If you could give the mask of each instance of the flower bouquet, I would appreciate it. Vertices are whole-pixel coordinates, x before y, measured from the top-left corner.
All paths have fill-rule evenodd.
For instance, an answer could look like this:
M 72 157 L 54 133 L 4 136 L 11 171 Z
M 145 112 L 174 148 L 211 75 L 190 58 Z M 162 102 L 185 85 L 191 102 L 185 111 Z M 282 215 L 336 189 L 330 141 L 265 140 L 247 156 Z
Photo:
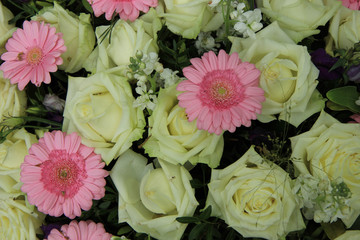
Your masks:
M 360 239 L 360 2 L 356 0 L 213 0 L 57 0 L 2 0 L 0 7 L 0 239 L 9 240 L 61 239 L 80 240 L 153 239 L 166 240 L 271 239 Z

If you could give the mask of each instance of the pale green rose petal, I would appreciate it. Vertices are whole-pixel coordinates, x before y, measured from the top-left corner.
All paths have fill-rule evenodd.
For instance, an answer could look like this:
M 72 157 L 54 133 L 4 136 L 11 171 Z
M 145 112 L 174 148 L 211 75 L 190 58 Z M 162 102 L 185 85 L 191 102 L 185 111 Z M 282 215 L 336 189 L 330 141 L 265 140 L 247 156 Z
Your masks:
M 25 111 L 27 102 L 26 92 L 24 91 L 19 91 L 17 87 L 17 85 L 12 85 L 8 79 L 3 78 L 3 73 L 4 72 L 0 71 L 0 122 L 4 120 L 7 117 L 14 117 L 21 116 L 25 115 Z
M 10 10 L 8 9 L 0 2 L 0 55 L 6 52 L 5 45 L 8 39 L 12 36 L 13 32 L 15 32 L 17 28 L 15 27 L 15 23 L 11 24 L 8 23 L 8 21 L 14 17 L 14 16 Z
M 346 232 L 339 236 L 334 239 L 335 240 L 343 240 L 360 239 L 360 230 L 347 230 Z
M 41 234 L 42 232 L 40 228 L 45 218 L 45 215 L 39 212 L 25 200 L 23 200 L 21 196 L 19 197 L 12 194 L 5 193 L 0 188 L 0 221 L 1 225 L 0 230 L 0 238 L 9 240 L 26 239 L 38 239 L 35 234 Z
M 329 55 L 334 56 L 334 50 L 339 48 L 344 49 L 348 49 L 352 47 L 356 43 L 360 41 L 360 11 L 356 10 L 352 10 L 342 6 L 336 13 L 330 21 L 329 30 L 329 35 L 325 38 L 326 44 L 325 50 Z
M 311 0 L 313 1 L 305 0 L 257 0 L 256 2 L 262 13 L 268 17 L 269 17 L 271 22 L 277 21 L 281 27 L 296 43 L 309 36 L 317 34 L 321 31 L 317 29 L 320 26 L 324 26 L 335 13 L 337 9 L 341 7 L 341 2 L 336 0 Z
M 195 39 L 200 31 L 212 31 L 216 30 L 223 24 L 223 20 L 222 13 L 215 13 L 215 10 L 211 9 L 208 5 L 208 1 L 206 0 L 160 0 L 157 9 L 158 15 L 163 18 L 168 29 L 174 33 L 182 36 L 189 39 Z
M 103 72 L 97 73 L 87 78 L 77 77 L 69 77 L 69 84 L 64 112 L 64 116 L 63 131 L 69 132 L 78 132 L 82 138 L 82 142 L 89 147 L 94 147 L 96 153 L 101 154 L 103 160 L 108 164 L 114 159 L 130 148 L 133 142 L 141 138 L 144 131 L 145 122 L 143 112 L 137 108 L 133 108 L 133 103 L 134 99 L 128 79 L 120 74 L 125 69 L 121 68 L 116 68 Z
M 32 17 L 32 20 L 39 21 L 43 21 L 50 24 L 51 26 L 56 28 L 58 32 L 62 33 L 62 37 L 68 50 L 62 54 L 63 64 L 58 68 L 66 72 L 73 73 L 78 71 L 81 69 L 84 62 L 92 51 L 95 45 L 95 35 L 90 20 L 90 15 L 82 13 L 78 16 L 66 9 L 62 8 L 62 6 L 56 2 L 54 2 L 54 6 L 44 8 L 36 15 Z
M 229 38 L 232 42 L 231 52 L 238 52 L 241 60 L 255 64 L 257 68 L 261 71 L 260 80 L 260 87 L 264 90 L 266 99 L 262 104 L 262 112 L 257 116 L 259 121 L 266 123 L 276 119 L 280 119 L 288 122 L 297 127 L 306 119 L 315 113 L 321 111 L 324 107 L 325 101 L 316 89 L 318 83 L 317 79 L 319 71 L 311 61 L 311 58 L 306 48 L 295 44 L 279 26 L 277 22 L 274 22 L 256 34 L 256 39 Z
M 83 65 L 86 70 L 94 73 L 103 71 L 118 66 L 126 66 L 130 64 L 130 58 L 135 56 L 137 51 L 141 51 L 145 54 L 152 52 L 158 53 L 159 49 L 157 45 L 157 32 L 161 29 L 162 25 L 160 20 L 155 11 L 156 10 L 151 10 L 140 18 L 131 23 L 120 19 L 115 24 L 111 30 L 111 33 L 107 32 L 110 26 L 98 26 L 95 31 L 95 34 L 97 39 L 98 45 L 90 55 Z
M 152 157 L 157 157 L 174 164 L 180 164 L 184 165 L 187 161 L 194 165 L 201 163 L 208 164 L 212 169 L 218 166 L 222 155 L 224 144 L 223 136 L 221 135 L 211 134 L 206 131 L 197 129 L 196 125 L 196 121 L 190 122 L 188 120 L 184 109 L 178 106 L 176 84 L 168 88 L 160 90 L 157 105 L 149 119 L 149 138 L 143 146 L 147 154 Z
M 110 175 L 115 185 L 119 192 L 119 222 L 127 222 L 135 231 L 146 233 L 160 240 L 165 240 L 172 239 L 176 240 L 181 238 L 187 224 L 183 224 L 176 221 L 176 217 L 187 216 L 192 216 L 198 204 L 194 195 L 194 189 L 192 189 L 190 183 L 191 177 L 189 173 L 185 168 L 178 165 L 173 165 L 159 159 L 159 166 L 162 168 L 153 169 L 152 164 L 147 164 L 147 159 L 141 155 L 129 150 L 120 156 L 111 171 Z
M 292 192 L 291 185 L 291 179 L 285 171 L 273 163 L 269 163 L 256 153 L 252 146 L 241 158 L 224 169 L 220 170 L 213 169 L 209 186 L 209 194 L 206 201 L 206 207 L 211 205 L 213 210 L 212 215 L 223 219 L 229 226 L 233 228 L 245 237 L 260 237 L 268 239 L 278 239 L 286 236 L 288 232 L 299 230 L 305 227 L 299 207 Z
M 358 143 L 360 142 L 360 129 L 358 124 L 345 123 L 341 123 L 323 111 L 322 111 L 318 119 L 310 130 L 294 137 L 290 138 L 292 147 L 292 159 L 298 173 L 307 174 L 311 174 L 316 177 L 326 176 L 330 179 L 334 179 L 341 177 L 351 191 L 352 195 L 349 204 L 351 212 L 340 219 L 350 228 L 360 213 L 360 204 L 358 200 L 360 197 L 360 190 L 359 179 L 360 168 L 357 162 L 360 157 L 360 148 Z

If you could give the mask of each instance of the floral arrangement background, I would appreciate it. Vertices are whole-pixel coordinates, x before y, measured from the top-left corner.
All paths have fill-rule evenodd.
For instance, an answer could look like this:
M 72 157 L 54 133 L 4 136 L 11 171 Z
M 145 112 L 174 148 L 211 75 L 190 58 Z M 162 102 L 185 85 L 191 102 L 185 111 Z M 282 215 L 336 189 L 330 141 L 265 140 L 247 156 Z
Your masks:
M 103 0 L 2 0 L 0 7 L 0 239 L 135 239 L 299 239 L 360 239 L 360 42 L 360 3 L 356 0 L 264 0 L 250 1 L 216 0 L 212 1 L 134 0 L 127 1 Z

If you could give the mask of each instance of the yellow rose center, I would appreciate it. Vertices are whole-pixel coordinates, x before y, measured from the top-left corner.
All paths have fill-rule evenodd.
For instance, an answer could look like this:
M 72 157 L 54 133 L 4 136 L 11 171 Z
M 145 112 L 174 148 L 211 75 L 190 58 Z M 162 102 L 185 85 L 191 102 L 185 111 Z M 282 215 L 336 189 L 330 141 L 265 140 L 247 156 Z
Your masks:
M 174 136 L 179 135 L 189 135 L 197 131 L 196 122 L 196 121 L 189 122 L 186 114 L 184 109 L 177 105 L 173 107 L 173 108 L 170 112 L 167 121 L 169 122 L 168 127 L 169 133 Z
M 154 213 L 159 214 L 166 214 L 173 213 L 176 209 L 175 200 L 172 192 L 170 186 L 170 181 L 172 180 L 167 178 L 163 170 L 160 168 L 153 170 L 147 175 L 142 179 L 140 187 L 140 197 L 143 204 L 148 210 Z
M 265 68 L 261 77 L 264 82 L 267 89 L 265 89 L 265 96 L 277 102 L 282 103 L 286 102 L 290 98 L 293 93 L 295 89 L 296 83 L 293 71 L 291 68 L 294 68 L 293 64 L 290 60 L 280 59 L 276 58 L 268 64 Z

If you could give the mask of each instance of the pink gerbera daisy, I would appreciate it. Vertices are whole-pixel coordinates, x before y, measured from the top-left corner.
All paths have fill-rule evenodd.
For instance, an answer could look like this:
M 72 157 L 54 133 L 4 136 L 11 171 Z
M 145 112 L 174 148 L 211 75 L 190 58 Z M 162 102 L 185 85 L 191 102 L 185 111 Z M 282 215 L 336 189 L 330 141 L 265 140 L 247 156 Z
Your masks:
M 342 5 L 350 9 L 355 10 L 360 10 L 360 0 L 342 0 Z
M 12 38 L 9 39 L 5 46 L 7 51 L 0 58 L 5 61 L 0 67 L 0 68 L 4 73 L 4 78 L 9 78 L 12 84 L 18 83 L 18 87 L 21 91 L 30 81 L 38 87 L 43 82 L 47 84 L 51 81 L 49 72 L 57 72 L 57 65 L 60 65 L 64 62 L 60 56 L 66 49 L 61 33 L 56 33 L 56 28 L 52 27 L 48 24 L 40 23 L 36 21 L 24 21 L 23 25 L 23 29 L 17 29 L 13 34 Z
M 192 66 L 187 67 L 183 69 L 183 73 L 187 80 L 180 82 L 177 87 L 177 91 L 185 91 L 178 96 L 179 106 L 184 107 L 190 121 L 197 119 L 197 127 L 208 131 L 212 133 L 220 134 L 223 130 L 228 130 L 233 133 L 236 128 L 242 125 L 247 126 L 251 126 L 251 120 L 257 118 L 256 114 L 261 112 L 261 102 L 265 100 L 264 91 L 258 87 L 260 72 L 253 64 L 246 62 L 241 62 L 236 52 L 229 56 L 224 50 L 220 50 L 218 57 L 211 51 L 204 54 L 201 59 L 197 58 L 191 59 Z
M 40 138 L 38 143 L 32 145 L 29 151 L 29 155 L 25 156 L 24 162 L 21 166 L 21 182 L 23 182 L 21 190 L 27 194 L 29 203 L 37 206 L 39 211 L 57 217 L 63 214 L 71 219 L 81 215 L 81 209 L 88 210 L 92 207 L 92 199 L 101 199 L 105 193 L 105 187 L 106 182 L 104 178 L 108 175 L 107 171 L 103 169 L 105 163 L 101 161 L 101 156 L 94 153 L 94 149 L 81 144 L 81 138 L 75 133 L 67 135 L 60 131 L 46 132 L 43 138 Z
M 95 16 L 98 17 L 104 13 L 107 20 L 111 20 L 114 13 L 115 12 L 119 14 L 121 19 L 133 21 L 138 18 L 140 11 L 147 13 L 150 7 L 156 7 L 159 1 L 155 0 L 88 0 L 92 7 L 94 12 Z
M 106 232 L 104 228 L 103 224 L 94 222 L 90 220 L 77 222 L 76 220 L 72 220 L 69 225 L 63 225 L 60 231 L 56 229 L 53 229 L 48 236 L 47 240 L 111 240 L 112 235 Z

